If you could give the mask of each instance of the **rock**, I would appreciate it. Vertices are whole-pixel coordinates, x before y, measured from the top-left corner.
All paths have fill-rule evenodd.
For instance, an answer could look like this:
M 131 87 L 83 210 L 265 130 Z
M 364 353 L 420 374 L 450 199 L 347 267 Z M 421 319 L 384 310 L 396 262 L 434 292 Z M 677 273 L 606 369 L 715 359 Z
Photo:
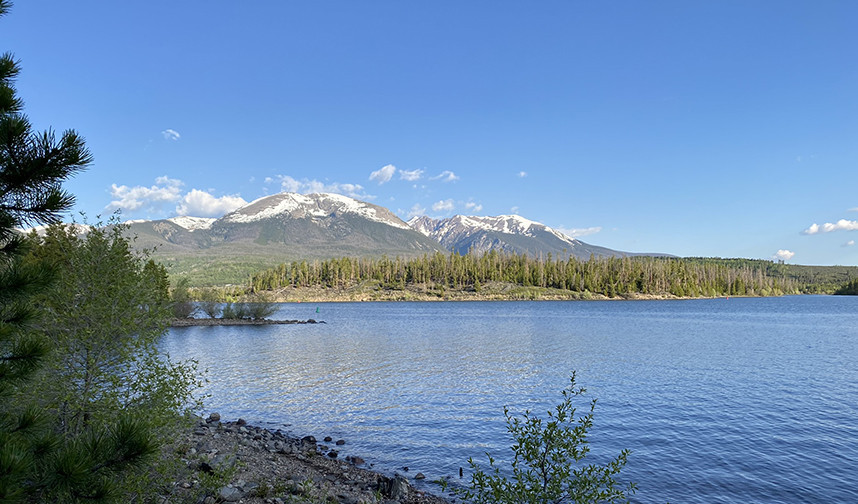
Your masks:
M 365 460 L 360 457 L 356 456 L 348 456 L 345 460 L 355 465 L 361 465 L 365 463 Z
M 338 446 L 341 446 L 345 444 L 345 440 L 341 439 L 339 440 L 337 440 L 335 444 Z
M 331 442 L 333 440 L 331 436 L 327 436 L 324 438 L 324 442 Z
M 304 442 L 310 444 L 316 444 L 316 439 L 314 436 L 308 435 L 310 436 L 306 436 L 301 439 Z
M 395 500 L 402 500 L 408 497 L 409 491 L 409 484 L 407 479 L 397 474 L 393 479 L 388 478 L 384 478 L 379 481 L 379 489 L 382 494 Z
M 218 495 L 221 500 L 225 502 L 235 502 L 239 501 L 242 497 L 242 492 L 238 488 L 227 486 L 219 488 Z
M 240 485 L 240 489 L 241 489 L 244 495 L 251 494 L 259 488 L 259 484 L 255 482 L 247 482 Z
M 216 412 L 212 412 L 206 420 L 207 423 L 218 422 L 221 418 L 220 414 Z
M 415 479 L 418 480 L 422 480 L 426 478 L 426 476 L 421 472 L 419 472 L 415 475 Z
M 237 461 L 235 456 L 228 454 L 217 454 L 213 459 L 211 465 L 215 469 L 221 471 L 233 468 L 236 464 Z
M 247 421 L 242 418 L 239 418 L 236 423 L 238 426 L 242 426 L 246 425 Z
M 331 458 L 334 459 L 338 457 L 338 452 L 335 450 L 330 450 L 327 455 Z

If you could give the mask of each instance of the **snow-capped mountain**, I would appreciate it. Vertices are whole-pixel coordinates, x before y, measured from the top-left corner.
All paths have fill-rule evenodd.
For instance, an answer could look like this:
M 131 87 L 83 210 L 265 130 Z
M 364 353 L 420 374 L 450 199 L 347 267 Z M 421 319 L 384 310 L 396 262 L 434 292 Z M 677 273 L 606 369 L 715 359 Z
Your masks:
M 406 223 L 388 209 L 337 194 L 310 194 L 280 193 L 258 199 L 218 219 L 185 216 L 153 221 L 129 221 L 130 232 L 137 237 L 136 247 L 153 250 L 153 257 L 167 264 L 173 274 L 194 276 L 198 281 L 215 271 L 239 283 L 251 273 L 286 262 L 343 257 L 365 257 L 369 256 L 410 257 L 454 251 L 464 254 L 471 250 L 482 252 L 493 250 L 534 255 L 551 253 L 556 257 L 574 256 L 580 258 L 633 255 L 587 244 L 567 236 L 542 224 L 514 215 L 492 217 L 460 216 L 439 220 L 419 216 Z
M 410 229 L 410 227 L 386 208 L 359 201 L 342 195 L 325 193 L 305 195 L 293 193 L 281 193 L 258 199 L 243 207 L 236 210 L 222 218 L 222 222 L 241 223 L 254 222 L 286 215 L 290 218 L 302 218 L 321 219 L 349 214 L 361 217 L 402 229 Z
M 437 241 L 446 249 L 464 254 L 471 250 L 482 253 L 494 250 L 535 255 L 551 253 L 555 256 L 572 256 L 584 259 L 589 258 L 591 254 L 598 257 L 634 255 L 584 243 L 540 223 L 515 215 L 504 215 L 493 217 L 486 217 L 457 215 L 451 218 L 435 220 L 425 216 L 413 218 L 407 223 L 415 230 Z
M 155 255 L 167 258 L 207 255 L 217 262 L 226 262 L 228 258 L 235 262 L 245 261 L 249 257 L 261 258 L 269 267 L 286 261 L 347 256 L 412 256 L 444 250 L 437 242 L 413 230 L 388 209 L 337 194 L 311 194 L 279 193 L 258 199 L 218 219 L 181 216 L 162 220 L 128 222 L 141 248 L 155 248 Z

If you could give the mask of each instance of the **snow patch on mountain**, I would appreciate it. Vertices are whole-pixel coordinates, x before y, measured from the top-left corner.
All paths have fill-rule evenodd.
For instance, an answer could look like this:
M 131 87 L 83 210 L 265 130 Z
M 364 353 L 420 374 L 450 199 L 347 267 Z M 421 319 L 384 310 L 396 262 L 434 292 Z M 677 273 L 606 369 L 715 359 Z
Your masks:
M 177 216 L 166 220 L 187 230 L 192 232 L 196 230 L 207 229 L 211 228 L 212 224 L 218 219 L 212 218 L 208 218 L 184 216 Z
M 571 245 L 576 244 L 575 240 L 549 227 L 542 224 L 517 215 L 505 215 L 486 217 L 457 215 L 448 219 L 436 220 L 424 216 L 413 218 L 407 222 L 413 229 L 429 237 L 444 243 L 481 231 L 486 231 L 533 237 L 542 232 L 546 232 Z

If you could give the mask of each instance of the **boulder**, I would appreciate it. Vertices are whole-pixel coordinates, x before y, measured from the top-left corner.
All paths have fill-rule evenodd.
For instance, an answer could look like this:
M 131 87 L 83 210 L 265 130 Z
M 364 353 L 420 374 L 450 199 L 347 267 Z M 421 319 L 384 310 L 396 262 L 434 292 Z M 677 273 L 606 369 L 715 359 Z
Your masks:
M 221 500 L 225 502 L 236 502 L 240 500 L 243 496 L 241 490 L 235 487 L 229 486 L 219 488 L 218 495 Z

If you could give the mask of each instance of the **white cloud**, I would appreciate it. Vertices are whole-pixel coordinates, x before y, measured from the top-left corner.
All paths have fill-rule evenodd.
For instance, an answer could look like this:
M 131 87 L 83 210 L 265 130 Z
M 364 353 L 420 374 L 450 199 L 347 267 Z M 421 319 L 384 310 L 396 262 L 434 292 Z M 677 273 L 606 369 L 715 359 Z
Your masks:
M 448 212 L 452 211 L 455 207 L 454 201 L 451 198 L 446 200 L 438 201 L 432 205 L 432 210 L 438 212 L 442 211 L 444 212 Z
M 364 200 L 372 200 L 376 197 L 365 193 L 363 186 L 358 184 L 342 183 L 325 183 L 314 179 L 312 180 L 306 178 L 299 180 L 287 175 L 277 175 L 275 180 L 280 181 L 281 191 L 306 194 L 315 193 L 331 193 L 342 194 L 354 198 Z M 272 183 L 275 179 L 268 177 L 265 182 Z
M 208 217 L 219 217 L 238 208 L 247 204 L 245 200 L 237 195 L 229 195 L 220 197 L 216 197 L 207 192 L 195 189 L 193 189 L 183 197 L 182 201 L 176 208 L 176 213 L 181 216 Z
M 430 180 L 440 180 L 443 182 L 452 182 L 460 179 L 452 171 L 446 170 L 440 174 L 434 177 L 431 177 Z
M 517 215 L 519 211 L 519 207 L 517 206 L 512 206 L 510 210 L 512 214 Z
M 379 185 L 384 183 L 390 181 L 396 171 L 396 167 L 392 164 L 388 164 L 380 169 L 371 173 L 369 179 L 372 180 L 378 181 Z
M 470 211 L 477 212 L 481 212 L 483 208 L 483 206 L 474 202 L 468 202 L 466 203 L 465 204 L 465 208 Z
M 856 207 L 848 209 L 849 212 L 858 212 L 858 207 Z
M 420 203 L 415 203 L 409 210 L 406 215 L 409 219 L 417 216 L 421 216 L 426 214 L 426 209 L 419 204 Z
M 172 129 L 166 129 L 161 132 L 162 136 L 167 140 L 174 141 L 178 141 L 181 137 L 180 133 Z
M 858 221 L 852 221 L 844 219 L 840 219 L 835 223 L 824 223 L 823 225 L 813 224 L 802 232 L 802 234 L 811 235 L 821 233 L 826 233 L 841 230 L 851 231 L 858 230 Z
M 850 247 L 855 245 L 855 240 L 850 240 L 843 245 L 845 247 Z
M 777 259 L 785 261 L 791 260 L 795 253 L 788 250 L 780 249 L 782 250 L 779 250 L 774 254 L 773 259 Z
M 400 179 L 410 181 L 414 181 L 419 180 L 424 172 L 425 171 L 421 169 L 417 169 L 412 171 L 400 170 Z
M 518 174 L 519 177 L 522 178 L 523 178 L 527 176 L 527 172 L 525 171 L 520 171 Z
M 570 228 L 560 227 L 554 228 L 558 231 L 571 238 L 576 238 L 578 237 L 592 235 L 601 232 L 602 228 L 601 226 L 593 226 L 595 227 L 581 228 Z
M 138 186 L 131 187 L 124 185 L 112 184 L 110 192 L 113 199 L 105 209 L 114 210 L 134 211 L 142 209 L 153 210 L 160 210 L 164 205 L 174 203 L 181 199 L 181 186 L 185 185 L 182 181 L 163 176 L 156 179 L 156 184 L 150 187 Z
M 182 188 L 185 182 L 166 176 L 162 176 L 155 179 L 155 184 L 149 187 L 141 186 L 130 187 L 123 185 L 112 184 L 110 192 L 113 199 L 105 209 L 110 210 L 120 210 L 126 213 L 146 214 L 147 218 L 159 218 L 167 216 L 174 210 L 179 215 L 186 215 L 198 217 L 218 217 L 248 203 L 238 195 L 232 195 L 216 197 L 211 194 L 212 190 L 206 191 L 195 189 L 185 193 Z

